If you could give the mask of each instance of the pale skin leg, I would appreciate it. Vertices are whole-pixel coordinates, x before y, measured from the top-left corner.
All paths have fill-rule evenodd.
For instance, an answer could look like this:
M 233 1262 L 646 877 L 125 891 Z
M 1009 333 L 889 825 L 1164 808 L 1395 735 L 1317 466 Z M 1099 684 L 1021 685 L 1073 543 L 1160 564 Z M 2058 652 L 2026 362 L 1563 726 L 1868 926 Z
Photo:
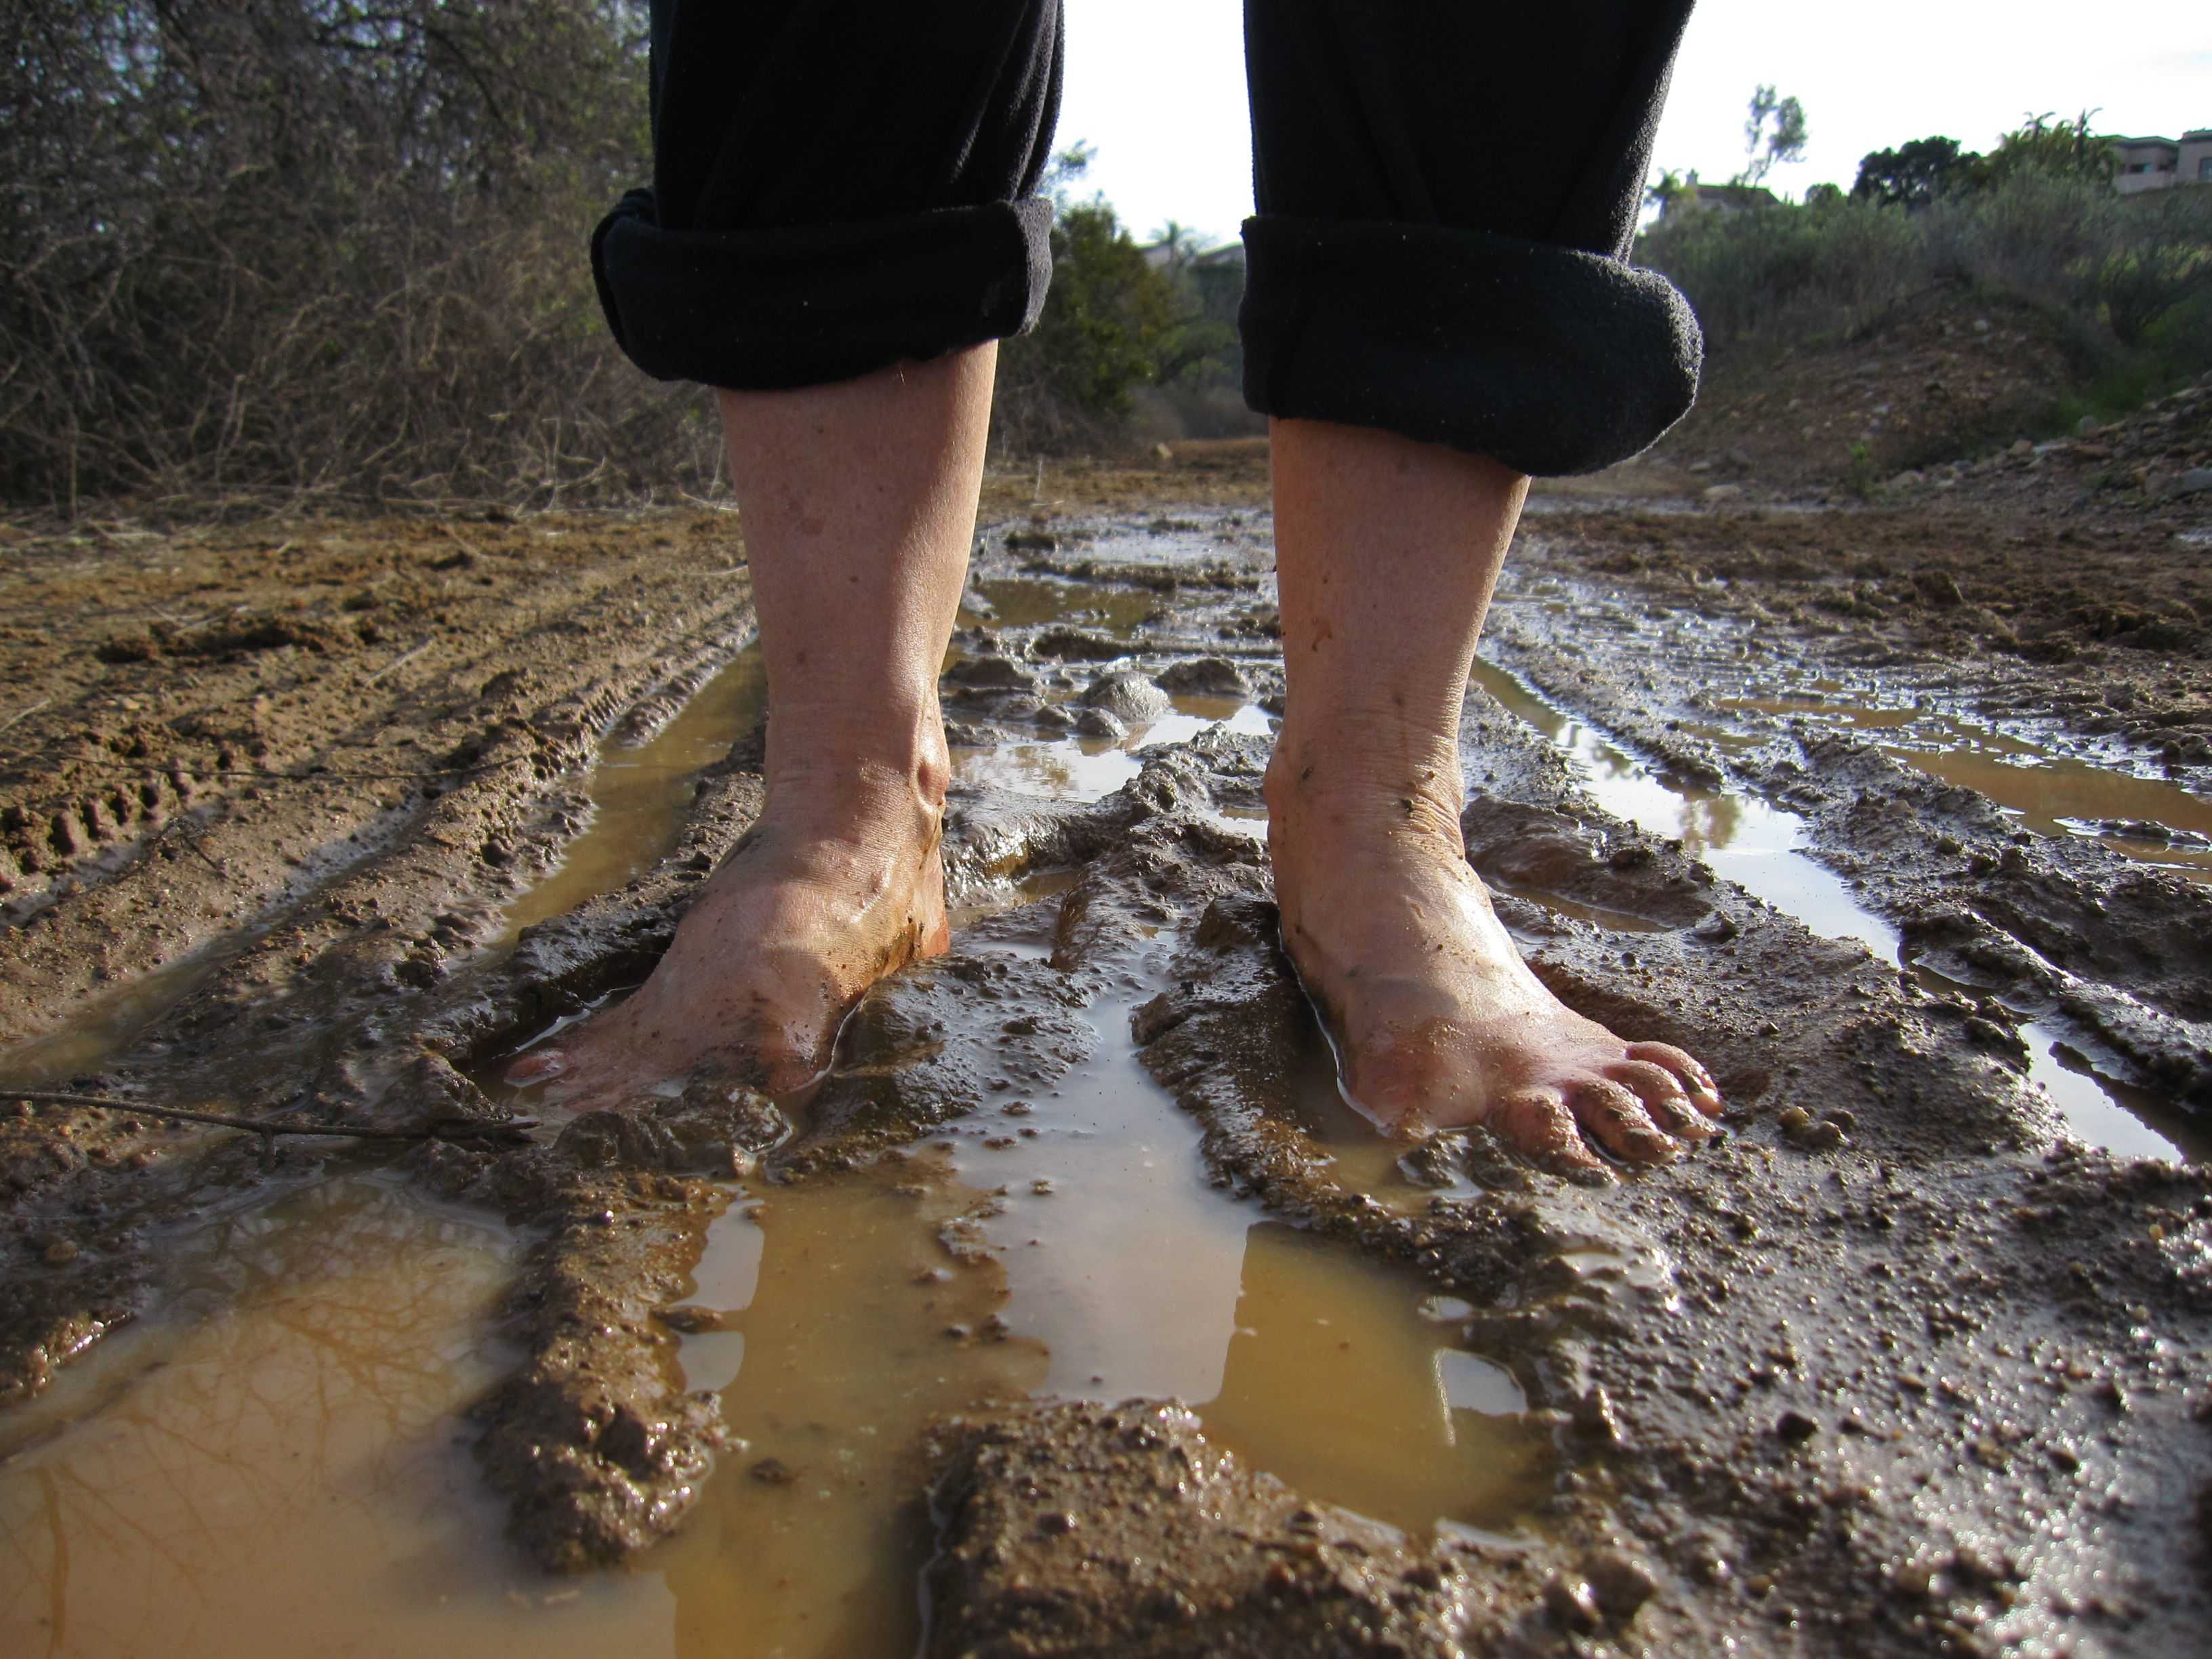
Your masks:
M 532 1050 L 509 1072 L 517 1082 L 554 1078 L 553 1097 L 610 1103 L 714 1060 L 775 1092 L 800 1089 L 825 1069 L 842 1016 L 876 979 L 948 945 L 939 838 L 950 767 L 937 697 L 938 678 L 963 591 L 980 486 L 997 347 L 988 343 L 838 384 L 791 392 L 720 394 L 726 446 L 753 584 L 770 705 L 764 809 L 758 823 L 701 893 L 656 970 L 634 995 L 560 1044 Z
M 1596 1167 L 1589 1139 L 1635 1163 L 1665 1162 L 1686 1142 L 1708 1139 L 1722 1102 L 1703 1066 L 1677 1048 L 1626 1041 L 1561 1005 L 1522 963 L 1466 860 L 1458 816 L 1464 797 L 1456 749 L 1462 705 L 1476 641 L 1528 482 L 1493 462 L 1364 428 L 1279 419 L 1272 424 L 1279 592 L 1288 684 L 1285 718 L 1267 775 L 1269 836 L 1285 947 L 1338 1044 L 1347 1094 L 1382 1126 L 1398 1131 L 1484 1122 L 1523 1151 Z
M 1721 1103 L 1702 1066 L 1677 1048 L 1626 1042 L 1560 1005 L 1523 966 L 1463 856 L 1455 732 L 1474 644 L 1527 483 L 1492 463 L 1363 428 L 1286 421 L 1275 422 L 1277 527 L 1290 698 L 1267 789 L 1285 944 L 1339 1042 L 1350 1093 L 1392 1130 L 1486 1122 L 1522 1150 L 1595 1166 L 1586 1133 L 1620 1156 L 1650 1163 L 1706 1135 Z M 947 945 L 939 836 L 949 771 L 935 686 L 963 587 L 980 481 L 995 349 L 987 346 L 827 387 L 773 394 L 723 394 L 723 414 L 761 621 L 772 709 L 763 819 L 705 889 L 645 987 L 562 1044 L 533 1050 L 510 1073 L 520 1082 L 551 1077 L 556 1097 L 609 1104 L 714 1060 L 778 1091 L 800 1088 L 823 1069 L 841 1019 L 874 980 Z

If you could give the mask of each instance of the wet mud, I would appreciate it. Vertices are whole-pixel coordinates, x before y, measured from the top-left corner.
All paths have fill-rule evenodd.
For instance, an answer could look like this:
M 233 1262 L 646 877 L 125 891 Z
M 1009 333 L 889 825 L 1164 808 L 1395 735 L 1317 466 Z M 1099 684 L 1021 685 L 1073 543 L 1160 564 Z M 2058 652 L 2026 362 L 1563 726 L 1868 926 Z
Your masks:
M 1161 518 L 1025 511 L 987 533 L 944 688 L 957 780 L 947 834 L 956 946 L 872 992 L 808 1097 L 778 1100 L 712 1074 L 621 1109 L 562 1119 L 495 1079 L 514 1052 L 639 983 L 761 802 L 735 539 L 715 521 L 622 571 L 655 623 L 593 632 L 588 558 L 536 578 L 574 582 L 572 629 L 517 629 L 542 700 L 514 716 L 441 690 L 500 769 L 313 798 L 289 784 L 210 804 L 210 862 L 154 836 L 20 893 L 55 941 L 3 964 L 23 1001 L 0 1080 L 426 1135 L 414 1147 L 287 1141 L 28 1105 L 0 1122 L 9 1196 L 0 1310 L 0 1513 L 16 1565 L 3 1625 L 24 1651 L 110 1651 L 154 1616 L 129 1585 L 137 1536 L 216 1607 L 274 1604 L 176 1493 L 222 1494 L 307 1583 L 352 1571 L 332 1623 L 400 1607 L 422 1651 L 477 1650 L 493 1629 L 546 1648 L 846 1653 L 2191 1652 L 2212 1599 L 2212 1169 L 2195 1161 L 2211 1071 L 2202 884 L 2186 866 L 2197 775 L 1998 654 L 1875 660 L 1901 638 L 1787 629 L 1748 573 L 1723 586 L 1650 550 L 1608 572 L 1601 514 L 1531 520 L 1464 729 L 1469 854 L 1540 976 L 1577 1010 L 1702 1055 L 1735 1109 L 1728 1137 L 1663 1170 L 1568 1179 L 1468 1131 L 1413 1146 L 1378 1138 L 1337 1097 L 1329 1052 L 1277 946 L 1257 784 L 1281 684 L 1267 518 L 1242 504 Z M 1993 797 L 1943 773 L 1938 717 L 2125 784 L 2111 822 Z M 2137 1098 L 2155 1156 L 2131 1156 L 2048 1087 L 2047 1038 Z M 364 719 L 366 665 L 340 685 L 294 641 L 298 727 L 266 769 L 307 775 L 325 696 Z M 130 978 L 160 953 L 149 880 L 203 907 L 173 979 Z M 331 864 L 285 865 L 288 835 L 344 839 L 372 801 L 397 827 Z M 118 992 L 52 966 L 107 929 Z M 131 1488 L 164 1422 L 177 1431 L 161 1504 Z M 537 1119 L 507 1146 L 439 1126 Z M 216 1613 L 178 1626 L 179 1650 L 219 1650 Z M 1896 727 L 1819 712 L 1911 709 Z M 304 1519 L 326 1488 L 349 1520 Z M 623 794 L 624 760 L 660 781 Z

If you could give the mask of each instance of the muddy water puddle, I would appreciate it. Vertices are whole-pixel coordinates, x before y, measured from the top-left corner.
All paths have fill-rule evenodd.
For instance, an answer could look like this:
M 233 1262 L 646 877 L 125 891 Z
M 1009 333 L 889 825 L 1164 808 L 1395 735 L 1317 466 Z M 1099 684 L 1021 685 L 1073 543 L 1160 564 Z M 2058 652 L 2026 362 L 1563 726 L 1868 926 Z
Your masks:
M 1144 749 L 1188 741 L 1218 723 L 1242 734 L 1272 736 L 1274 720 L 1256 706 L 1241 700 L 1180 693 L 1171 697 L 1172 710 L 1152 720 L 1134 724 L 1122 738 L 1093 738 L 1072 732 L 980 746 L 957 745 L 952 752 L 955 781 L 964 785 L 1080 801 L 1097 800 L 1134 779 L 1142 769 Z
M 1809 839 L 1802 818 L 1740 792 L 1702 787 L 1659 774 L 1597 730 L 1557 706 L 1515 674 L 1478 659 L 1474 678 L 1504 706 L 1546 735 L 1567 757 L 1583 788 L 1606 810 L 1658 837 L 1680 840 L 1685 852 L 1706 862 L 1717 873 L 1827 937 L 1858 939 L 1881 957 L 1894 957 L 1899 940 L 1895 928 L 1862 908 L 1843 879 L 1802 852 Z
M 538 1577 L 501 1540 L 501 1513 L 482 1487 L 464 1412 L 514 1359 L 489 1332 L 523 1241 L 478 1212 L 441 1208 L 364 1165 L 304 1192 L 258 1199 L 180 1231 L 159 1315 L 100 1349 L 37 1405 L 10 1417 L 0 1453 L 0 1521 L 10 1546 L 0 1651 L 37 1653 L 353 1651 L 368 1630 L 380 1650 L 723 1653 L 812 1655 L 908 1655 L 922 1631 L 917 1587 L 929 1544 L 921 1431 L 933 1419 L 1038 1400 L 1180 1395 L 1224 1446 L 1310 1495 L 1407 1530 L 1510 1534 L 1548 1479 L 1549 1444 L 1509 1368 L 1464 1348 L 1470 1310 L 1265 1217 L 1207 1182 L 1194 1124 L 1138 1065 L 1128 1020 L 1161 984 L 1161 955 L 1091 995 L 1091 1057 L 1032 1097 L 995 1097 L 934 1139 L 852 1171 L 791 1184 L 736 1182 L 706 1238 L 670 1360 L 672 1382 L 718 1393 L 733 1443 L 680 1534 L 629 1567 L 563 1584 Z M 647 744 L 606 744 L 589 785 L 594 815 L 559 867 L 507 913 L 515 930 L 630 879 L 671 845 L 699 767 L 720 760 L 758 715 L 758 672 L 742 660 L 714 679 Z M 1139 770 L 1137 751 L 1222 724 L 1264 735 L 1273 722 L 1243 699 L 1183 696 L 1160 718 L 1091 747 L 1073 737 L 973 752 L 965 777 L 1061 797 L 1102 795 Z M 1308 1114 L 1344 1181 L 1408 1213 L 1438 1195 L 1339 1103 Z M 1046 958 L 1065 873 L 1042 871 L 973 901 L 969 920 L 995 917 L 988 949 Z M 1305 1092 L 1333 1101 L 1334 1068 L 1320 1053 Z M 1093 623 L 1100 607 L 1075 590 L 1060 600 Z
M 740 652 L 709 678 L 665 725 L 641 744 L 628 740 L 620 724 L 602 741 L 586 778 L 591 814 L 582 830 L 568 842 L 557 866 L 506 908 L 507 934 L 562 914 L 599 894 L 617 890 L 653 867 L 675 846 L 701 770 L 726 758 L 733 744 L 751 732 L 765 708 L 766 684 L 761 653 L 756 645 Z
M 204 1217 L 165 1243 L 167 1296 L 164 1313 L 117 1337 L 0 1426 L 0 1650 L 13 1655 L 228 1654 L 361 1650 L 441 1652 L 514 1641 L 517 1628 L 494 1547 L 503 1518 L 461 1449 L 455 1413 L 508 1361 L 485 1333 L 517 1254 L 507 1231 L 477 1213 L 438 1209 L 394 1184 L 362 1174 Z
M 2023 828 L 2046 836 L 2089 836 L 2128 858 L 2203 881 L 2212 881 L 2212 801 L 2182 786 L 2070 757 L 1955 712 L 1863 700 L 1838 687 L 1814 696 L 1754 696 L 1717 700 L 1720 708 L 1802 720 L 1869 738 L 1887 754 L 1947 783 L 1971 787 L 1994 801 Z
M 1095 627 L 1118 639 L 1131 640 L 1139 628 L 1163 608 L 1160 595 L 1148 591 L 1048 577 L 983 579 L 969 584 L 969 594 L 980 596 L 985 604 L 977 606 L 970 598 L 963 605 L 962 623 L 1021 629 L 1060 623 Z
M 1743 792 L 1693 785 L 1659 772 L 1555 703 L 1512 672 L 1478 660 L 1474 678 L 1507 708 L 1540 731 L 1565 755 L 1584 788 L 1607 810 L 1656 836 L 1681 838 L 1685 849 L 1753 895 L 1827 938 L 1858 939 L 1885 961 L 1899 961 L 1900 938 L 1895 927 L 1860 904 L 1846 882 L 1812 858 L 1804 819 Z M 2120 1154 L 2187 1162 L 2212 1158 L 2212 1140 L 2189 1115 L 2151 1093 L 2106 1075 L 2059 1030 L 2033 1020 L 2020 1028 L 2028 1048 L 2030 1078 L 2047 1091 L 2076 1138 Z M 2114 783 L 2137 783 L 2195 800 L 2171 787 L 2102 774 Z M 1979 787 L 1971 775 L 1948 780 Z

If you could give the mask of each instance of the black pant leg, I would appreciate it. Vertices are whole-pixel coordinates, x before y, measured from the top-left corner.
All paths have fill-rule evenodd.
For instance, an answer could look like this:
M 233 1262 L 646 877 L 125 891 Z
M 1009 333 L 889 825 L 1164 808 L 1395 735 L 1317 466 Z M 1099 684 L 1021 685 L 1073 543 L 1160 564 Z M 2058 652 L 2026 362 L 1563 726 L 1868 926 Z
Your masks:
M 1019 331 L 1034 321 L 1050 277 L 1049 205 L 1033 195 L 1048 155 L 1060 96 L 1061 33 L 1059 0 L 961 0 L 948 5 L 887 4 L 864 0 L 653 0 L 653 187 L 629 192 L 594 233 L 592 252 L 603 307 L 619 344 L 648 374 L 737 389 L 772 390 L 826 383 Z
M 1243 315 L 1248 402 L 1267 414 L 1366 424 L 1488 455 L 1522 471 L 1555 475 L 1596 470 L 1644 448 L 1686 410 L 1694 395 L 1703 343 L 1686 304 L 1662 278 L 1626 264 L 1671 65 L 1692 0 L 1551 0 L 1537 7 L 1455 0 L 1245 0 L 1258 215 L 1245 225 L 1249 277 Z

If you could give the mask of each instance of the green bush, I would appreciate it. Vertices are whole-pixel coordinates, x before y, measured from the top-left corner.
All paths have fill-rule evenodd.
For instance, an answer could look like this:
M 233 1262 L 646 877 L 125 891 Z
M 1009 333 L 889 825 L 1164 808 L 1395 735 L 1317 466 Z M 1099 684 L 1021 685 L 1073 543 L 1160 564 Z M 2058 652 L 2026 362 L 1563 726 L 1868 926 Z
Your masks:
M 2020 163 L 1985 173 L 1983 183 L 1930 196 L 1922 205 L 1882 204 L 1875 193 L 1795 205 L 1781 202 L 1730 215 L 1713 209 L 1669 212 L 1639 240 L 1638 260 L 1668 274 L 1692 301 L 1717 351 L 1767 349 L 1861 332 L 1907 297 L 1942 284 L 2027 302 L 2044 313 L 2103 413 L 2136 387 L 2146 396 L 2212 366 L 2212 189 L 2179 188 L 2121 198 L 2098 168 L 2098 151 L 2045 133 L 2041 147 L 2068 163 L 2049 168 Z M 2040 154 L 2026 141 L 2005 153 Z
M 1054 278 L 1035 331 L 1000 344 L 993 440 L 1001 453 L 1038 453 L 1099 447 L 1121 436 L 1132 414 L 1139 388 L 1170 387 L 1175 399 L 1203 408 L 1235 384 L 1237 363 L 1233 315 L 1241 290 L 1241 267 L 1198 266 L 1191 252 L 1170 242 L 1157 263 L 1134 241 L 1103 199 L 1068 203 L 1062 193 L 1053 234 Z

